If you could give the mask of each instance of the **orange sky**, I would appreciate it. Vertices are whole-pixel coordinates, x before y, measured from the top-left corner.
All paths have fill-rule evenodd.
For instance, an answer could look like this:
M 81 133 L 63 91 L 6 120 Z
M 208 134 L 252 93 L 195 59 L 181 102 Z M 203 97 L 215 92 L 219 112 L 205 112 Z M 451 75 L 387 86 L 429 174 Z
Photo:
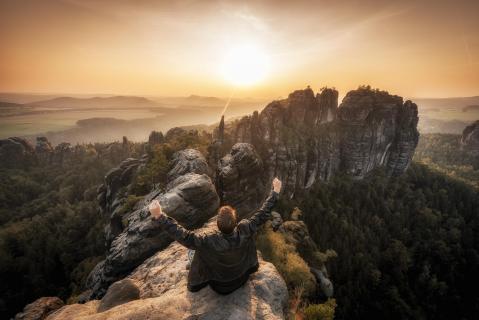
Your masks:
M 268 97 L 284 96 L 292 90 L 310 85 L 316 90 L 323 86 L 335 86 L 343 94 L 361 84 L 368 84 L 408 97 L 435 97 L 479 95 L 479 1 L 254 1 L 178 1 L 2 0 L 0 6 L 0 92 L 139 94 L 168 96 L 193 94 L 227 96 L 235 89 L 235 96 Z M 219 64 L 230 49 L 240 44 L 251 44 L 261 49 L 271 62 L 264 80 L 254 85 L 236 88 L 222 77 Z

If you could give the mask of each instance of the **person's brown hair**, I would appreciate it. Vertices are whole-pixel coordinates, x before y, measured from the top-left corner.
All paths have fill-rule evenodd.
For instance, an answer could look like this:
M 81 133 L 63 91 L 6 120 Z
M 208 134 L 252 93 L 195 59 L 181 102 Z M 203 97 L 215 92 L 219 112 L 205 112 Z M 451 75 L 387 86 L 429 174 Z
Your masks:
M 223 206 L 218 209 L 217 223 L 218 229 L 223 233 L 228 234 L 232 233 L 237 223 L 236 211 L 230 206 Z

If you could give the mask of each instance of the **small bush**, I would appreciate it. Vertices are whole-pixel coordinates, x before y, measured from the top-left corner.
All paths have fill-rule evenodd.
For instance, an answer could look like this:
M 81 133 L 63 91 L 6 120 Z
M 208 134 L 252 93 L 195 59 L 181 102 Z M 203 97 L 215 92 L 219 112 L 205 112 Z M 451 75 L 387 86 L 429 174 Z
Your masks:
M 316 285 L 315 278 L 309 270 L 309 266 L 307 264 L 299 255 L 293 245 L 287 243 L 281 233 L 275 232 L 269 227 L 257 236 L 257 246 L 262 253 L 265 260 L 269 261 L 274 264 L 284 279 L 290 291 L 294 291 L 297 288 L 302 287 L 304 290 L 304 295 L 308 296 L 314 292 Z
M 119 212 L 119 213 L 122 218 L 122 223 L 123 227 L 125 227 L 129 224 L 127 220 L 124 216 L 128 213 L 133 211 L 137 203 L 145 197 L 141 196 L 129 195 L 126 200 L 124 204 L 122 206 Z
M 315 279 L 311 272 L 310 273 L 309 267 L 305 261 L 301 258 L 297 252 L 287 252 L 285 262 L 281 267 L 285 276 L 285 280 L 290 287 L 296 287 L 303 286 L 305 294 L 306 295 L 313 293 L 315 289 L 316 283 Z
M 335 309 L 337 305 L 335 299 L 328 299 L 325 303 L 321 304 L 311 304 L 307 306 L 304 310 L 304 314 L 305 320 L 333 320 L 335 313 Z

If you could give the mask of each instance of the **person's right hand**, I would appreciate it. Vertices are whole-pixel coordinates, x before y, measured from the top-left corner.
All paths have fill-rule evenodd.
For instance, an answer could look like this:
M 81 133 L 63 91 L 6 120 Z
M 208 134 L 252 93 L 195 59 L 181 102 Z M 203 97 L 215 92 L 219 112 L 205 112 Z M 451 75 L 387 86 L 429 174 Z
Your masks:
M 155 199 L 149 204 L 148 208 L 151 215 L 154 219 L 159 219 L 163 214 L 159 201 Z
M 274 179 L 272 183 L 273 187 L 273 191 L 277 193 L 279 193 L 281 191 L 282 183 L 277 177 L 275 178 Z

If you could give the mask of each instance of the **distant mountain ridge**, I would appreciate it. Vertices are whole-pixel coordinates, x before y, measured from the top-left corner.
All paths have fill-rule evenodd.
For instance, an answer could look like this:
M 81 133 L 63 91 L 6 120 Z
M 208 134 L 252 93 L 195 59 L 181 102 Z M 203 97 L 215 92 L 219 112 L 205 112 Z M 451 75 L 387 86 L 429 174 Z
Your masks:
M 90 108 L 95 107 L 95 108 L 118 107 L 132 107 L 138 106 L 142 107 L 149 106 L 154 107 L 158 106 L 158 103 L 144 97 L 134 96 L 114 96 L 110 97 L 103 97 L 83 98 L 61 97 L 29 103 L 29 105 L 53 108 L 83 108 L 87 107 Z

